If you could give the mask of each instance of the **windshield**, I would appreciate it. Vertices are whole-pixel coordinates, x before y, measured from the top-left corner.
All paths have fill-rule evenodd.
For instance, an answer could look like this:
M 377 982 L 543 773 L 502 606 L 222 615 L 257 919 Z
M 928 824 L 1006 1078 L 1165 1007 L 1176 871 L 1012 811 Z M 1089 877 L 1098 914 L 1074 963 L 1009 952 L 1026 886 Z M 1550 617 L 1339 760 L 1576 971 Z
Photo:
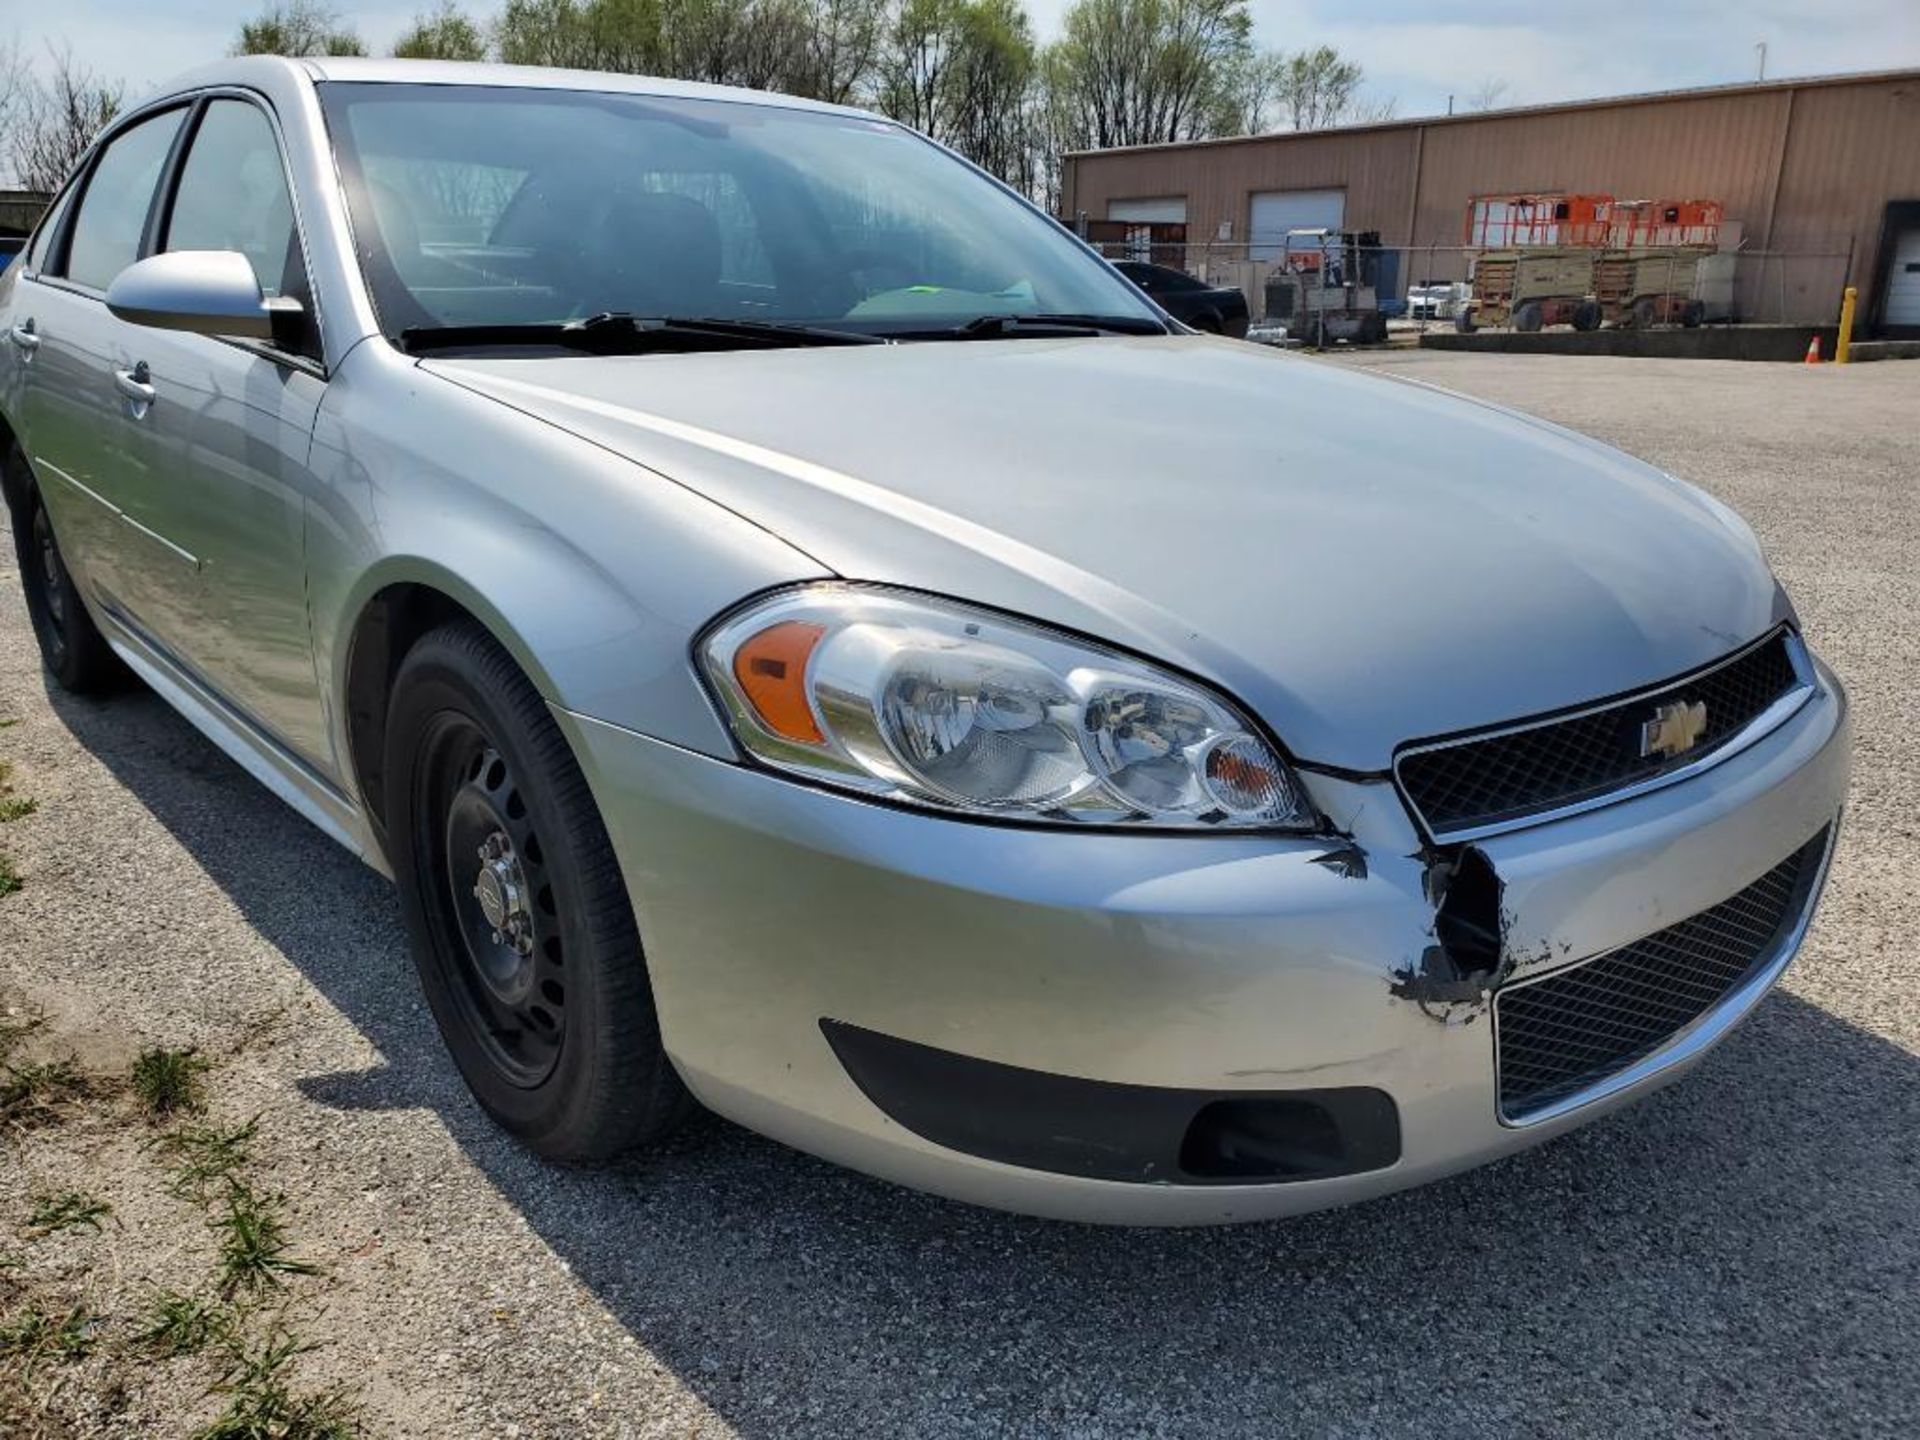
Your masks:
M 875 119 L 732 101 L 536 89 L 333 82 L 320 87 L 364 270 L 385 330 L 392 337 L 439 328 L 555 325 L 609 313 L 832 327 L 878 334 L 938 331 L 990 316 L 1110 317 L 1153 328 L 1155 314 L 1134 291 L 1050 220 L 907 129 Z

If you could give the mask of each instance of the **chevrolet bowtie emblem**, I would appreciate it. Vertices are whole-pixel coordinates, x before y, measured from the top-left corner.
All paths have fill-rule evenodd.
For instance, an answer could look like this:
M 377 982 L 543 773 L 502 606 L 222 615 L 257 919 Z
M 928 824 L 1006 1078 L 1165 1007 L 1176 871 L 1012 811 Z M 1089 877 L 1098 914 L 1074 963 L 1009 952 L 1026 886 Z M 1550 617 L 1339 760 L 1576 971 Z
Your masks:
M 1657 755 L 1674 758 L 1692 749 L 1704 732 L 1707 724 L 1707 707 L 1703 701 L 1679 701 L 1657 707 L 1652 718 L 1641 725 L 1640 753 L 1643 758 Z

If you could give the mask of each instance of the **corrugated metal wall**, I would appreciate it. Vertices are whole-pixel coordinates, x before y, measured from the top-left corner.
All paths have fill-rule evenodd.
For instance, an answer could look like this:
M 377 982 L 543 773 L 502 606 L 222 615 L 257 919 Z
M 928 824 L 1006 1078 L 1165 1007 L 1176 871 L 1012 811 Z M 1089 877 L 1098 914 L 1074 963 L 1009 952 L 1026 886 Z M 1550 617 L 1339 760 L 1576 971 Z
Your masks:
M 1837 286 L 1849 271 L 1871 308 L 1883 219 L 1889 201 L 1920 199 L 1920 71 L 1892 75 L 1772 84 L 1305 134 L 1068 156 L 1065 177 L 1065 212 L 1103 216 L 1109 199 L 1185 195 L 1192 240 L 1246 241 L 1251 193 L 1261 190 L 1344 187 L 1348 229 L 1379 231 L 1387 245 L 1458 246 L 1469 199 L 1505 191 L 1604 192 L 1624 199 L 1719 198 L 1750 250 L 1832 253 L 1831 265 L 1787 265 L 1765 282 L 1790 314 L 1811 307 L 1821 314 L 1837 303 Z

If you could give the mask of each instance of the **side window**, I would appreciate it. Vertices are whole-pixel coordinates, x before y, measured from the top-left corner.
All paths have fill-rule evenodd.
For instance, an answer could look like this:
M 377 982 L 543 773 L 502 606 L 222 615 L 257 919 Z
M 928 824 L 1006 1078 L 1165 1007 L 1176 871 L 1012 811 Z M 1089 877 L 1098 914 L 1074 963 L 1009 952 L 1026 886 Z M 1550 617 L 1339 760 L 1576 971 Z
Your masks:
M 62 217 L 71 200 L 73 187 L 70 182 L 50 204 L 37 226 L 25 258 L 26 267 L 37 273 L 48 263 L 54 235 L 62 224 Z
M 307 288 L 280 151 L 268 118 L 250 102 L 217 98 L 209 103 L 193 136 L 177 185 L 162 250 L 237 250 L 248 257 L 265 295 L 292 295 L 305 301 Z
M 185 112 L 177 108 L 141 122 L 112 139 L 95 165 L 82 194 L 74 223 L 65 272 L 68 279 L 104 291 L 120 271 L 137 260 L 155 186 Z

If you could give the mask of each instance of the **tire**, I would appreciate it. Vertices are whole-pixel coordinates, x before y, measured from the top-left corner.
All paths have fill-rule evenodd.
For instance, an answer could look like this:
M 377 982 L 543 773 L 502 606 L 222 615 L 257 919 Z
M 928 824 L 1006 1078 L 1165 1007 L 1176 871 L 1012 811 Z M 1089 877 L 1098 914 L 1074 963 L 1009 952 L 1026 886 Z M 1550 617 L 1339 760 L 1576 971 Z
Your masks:
M 1542 308 L 1538 303 L 1529 301 L 1523 304 L 1514 311 L 1512 318 L 1513 330 L 1524 333 L 1534 333 L 1543 329 L 1544 319 Z
M 1475 318 L 1471 308 L 1463 304 L 1454 317 L 1454 325 L 1457 332 L 1463 334 L 1473 334 L 1477 328 Z
M 1576 331 L 1589 332 L 1599 329 L 1602 319 L 1602 311 L 1597 302 L 1590 300 L 1583 300 L 1576 308 L 1573 314 L 1571 324 Z
M 76 694 L 100 695 L 122 687 L 128 672 L 100 633 L 69 573 L 38 488 L 33 484 L 24 452 L 15 441 L 5 455 L 12 534 L 30 621 L 45 669 L 62 690 Z
M 1658 319 L 1658 309 L 1655 301 L 1651 297 L 1643 296 L 1633 301 L 1631 308 L 1632 328 L 1646 330 L 1654 327 Z
M 1682 311 L 1681 322 L 1685 328 L 1697 328 L 1703 323 L 1705 316 L 1704 305 L 1702 301 L 1695 299 L 1688 302 Z
M 500 646 L 477 624 L 463 619 L 431 631 L 408 652 L 395 679 L 386 743 L 387 825 L 406 924 L 425 995 L 455 1062 L 478 1101 L 502 1127 L 544 1158 L 566 1161 L 594 1161 L 670 1134 L 695 1107 L 664 1051 L 638 931 L 616 857 L 583 775 L 540 695 Z

